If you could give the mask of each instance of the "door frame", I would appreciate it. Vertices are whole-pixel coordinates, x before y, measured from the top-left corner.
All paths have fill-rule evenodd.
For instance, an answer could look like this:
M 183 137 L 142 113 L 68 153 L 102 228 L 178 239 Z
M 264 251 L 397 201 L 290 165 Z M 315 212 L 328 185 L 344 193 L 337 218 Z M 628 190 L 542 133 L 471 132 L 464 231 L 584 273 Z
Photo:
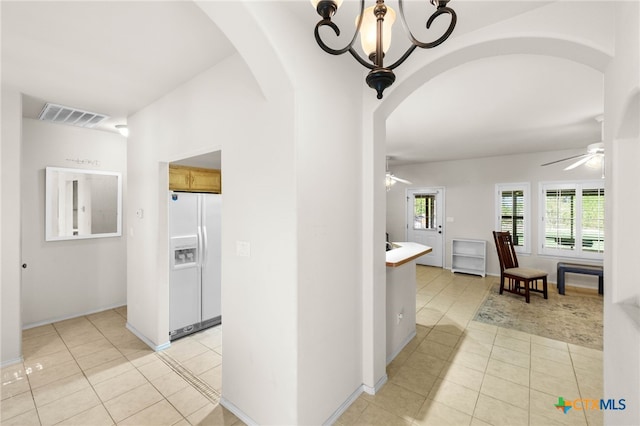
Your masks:
M 446 249 L 446 214 L 445 210 L 446 204 L 445 202 L 446 198 L 446 194 L 445 187 L 439 186 L 430 187 L 408 188 L 405 191 L 405 215 L 404 213 L 405 221 L 405 240 L 409 241 L 409 224 L 407 220 L 409 211 L 409 202 L 410 192 L 421 192 L 430 193 L 437 192 L 441 194 L 441 199 L 442 217 L 441 221 L 442 231 L 441 259 L 442 263 L 442 268 L 446 270 L 446 255 L 445 257 Z

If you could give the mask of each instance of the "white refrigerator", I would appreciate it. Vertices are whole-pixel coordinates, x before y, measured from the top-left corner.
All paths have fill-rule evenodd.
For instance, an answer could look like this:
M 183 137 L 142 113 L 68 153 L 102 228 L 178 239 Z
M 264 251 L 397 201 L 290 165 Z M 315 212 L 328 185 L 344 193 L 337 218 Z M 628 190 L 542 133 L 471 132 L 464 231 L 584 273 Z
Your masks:
M 221 323 L 221 218 L 222 196 L 217 194 L 170 192 L 169 197 L 170 276 L 170 341 Z

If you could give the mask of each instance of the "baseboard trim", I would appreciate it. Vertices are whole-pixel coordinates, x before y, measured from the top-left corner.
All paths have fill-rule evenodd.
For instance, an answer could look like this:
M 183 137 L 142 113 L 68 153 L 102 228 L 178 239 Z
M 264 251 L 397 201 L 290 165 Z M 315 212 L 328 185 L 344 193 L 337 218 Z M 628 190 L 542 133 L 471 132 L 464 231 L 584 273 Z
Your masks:
M 231 412 L 237 417 L 244 423 L 249 426 L 258 426 L 259 424 L 250 417 L 245 414 L 245 413 L 232 403 L 223 396 L 220 399 L 220 404 L 225 408 Z
M 417 334 L 415 329 L 414 329 L 397 348 L 387 359 L 386 361 L 387 365 L 394 359 Z
M 24 361 L 24 359 L 21 355 L 20 357 L 13 359 L 1 362 L 0 364 L 0 368 L 2 368 L 16 364 Z
M 22 330 L 25 330 L 33 328 L 58 322 L 81 317 L 93 314 L 126 306 L 126 303 L 122 304 L 120 303 L 115 305 L 103 307 L 93 310 L 82 313 L 50 319 L 37 322 L 25 325 L 23 325 Z
M 325 420 L 321 425 L 330 425 L 335 424 L 340 417 L 358 398 L 365 390 L 365 386 L 360 384 L 354 391 L 327 420 Z M 231 412 L 243 422 L 250 426 L 257 425 L 259 424 L 232 403 L 224 397 L 220 397 L 220 405 Z M 386 376 L 376 385 L 376 389 L 379 389 L 386 381 Z
M 342 415 L 358 398 L 364 391 L 364 385 L 360 385 L 340 406 L 322 425 L 332 425 L 337 423 L 337 421 Z
M 364 392 L 365 392 L 371 395 L 375 395 L 388 380 L 388 377 L 386 373 L 385 373 L 383 377 L 381 377 L 377 383 L 372 387 L 368 386 L 364 384 L 362 385 Z
M 160 345 L 156 345 L 151 341 L 147 338 L 128 322 L 126 324 L 126 328 L 135 335 L 152 349 L 157 352 L 167 349 L 171 346 L 171 342 L 168 341 Z

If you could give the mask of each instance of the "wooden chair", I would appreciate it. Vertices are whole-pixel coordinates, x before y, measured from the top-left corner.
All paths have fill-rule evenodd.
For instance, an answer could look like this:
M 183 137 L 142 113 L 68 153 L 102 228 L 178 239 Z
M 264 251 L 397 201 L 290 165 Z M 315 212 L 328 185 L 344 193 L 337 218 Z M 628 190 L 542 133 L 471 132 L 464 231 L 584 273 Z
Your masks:
M 519 267 L 518 261 L 510 232 L 500 232 L 494 231 L 493 234 L 499 260 L 501 273 L 500 282 L 500 295 L 505 291 L 526 297 L 526 303 L 530 303 L 530 292 L 537 292 L 544 294 L 544 299 L 548 299 L 547 286 L 547 272 L 537 269 Z M 542 280 L 543 290 L 539 289 L 538 284 L 538 280 Z M 505 281 L 509 284 L 505 288 Z

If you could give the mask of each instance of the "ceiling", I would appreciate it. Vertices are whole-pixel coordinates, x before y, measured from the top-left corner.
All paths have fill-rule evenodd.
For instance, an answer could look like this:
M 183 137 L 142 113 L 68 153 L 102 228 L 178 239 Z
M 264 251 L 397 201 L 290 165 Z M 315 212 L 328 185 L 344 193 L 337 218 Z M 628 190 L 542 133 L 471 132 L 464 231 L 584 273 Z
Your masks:
M 101 126 L 101 130 L 115 131 L 114 125 L 125 123 L 126 118 L 185 82 L 233 54 L 235 50 L 223 34 L 196 5 L 188 1 L 95 2 L 91 1 L 63 2 L 2 1 L 2 80 L 25 94 L 23 110 L 25 117 L 36 117 L 46 101 L 108 115 L 110 119 Z M 600 139 L 600 127 L 594 118 L 603 112 L 602 75 L 587 67 L 565 60 L 546 56 L 505 55 L 469 62 L 434 78 L 412 94 L 391 114 L 387 122 L 387 154 L 395 158 L 390 165 L 577 148 L 582 148 Z M 545 1 L 505 1 L 455 0 L 449 4 L 459 15 L 454 37 L 546 5 Z M 313 27 L 319 18 L 306 0 L 286 3 L 294 18 L 303 21 L 311 36 Z M 353 26 L 352 2 L 345 2 L 340 11 Z M 394 46 L 407 42 L 402 33 L 394 34 Z M 318 48 L 317 54 L 335 60 Z M 418 49 L 413 56 L 429 53 Z M 420 14 L 409 13 L 411 26 L 413 17 Z M 400 66 L 395 73 L 402 79 Z M 354 60 L 354 73 L 360 67 Z
M 101 130 L 115 131 L 115 124 L 125 124 L 128 116 L 138 111 L 205 70 L 233 54 L 235 49 L 221 32 L 194 3 L 186 1 L 41 1 L 2 1 L 2 79 L 26 95 L 23 101 L 23 115 L 36 119 L 46 101 L 110 116 L 100 127 Z
M 387 153 L 399 164 L 518 154 L 574 148 L 586 148 L 588 144 L 601 141 L 601 127 L 596 118 L 602 114 L 603 102 L 602 73 L 568 60 L 548 56 L 530 55 L 504 55 L 475 61 L 450 70 L 433 79 L 412 94 L 390 116 L 387 122 Z

